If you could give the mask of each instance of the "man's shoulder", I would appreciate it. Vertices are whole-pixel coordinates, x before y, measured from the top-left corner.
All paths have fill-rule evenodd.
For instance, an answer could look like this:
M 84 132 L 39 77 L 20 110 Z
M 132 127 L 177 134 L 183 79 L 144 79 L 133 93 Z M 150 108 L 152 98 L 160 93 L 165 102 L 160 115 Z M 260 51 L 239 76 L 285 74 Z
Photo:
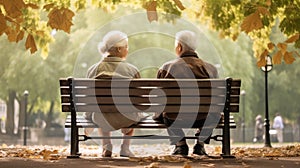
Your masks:
M 182 62 L 182 59 L 178 58 L 165 62 L 162 66 L 162 67 L 166 67 L 176 64 L 180 64 L 178 63 Z

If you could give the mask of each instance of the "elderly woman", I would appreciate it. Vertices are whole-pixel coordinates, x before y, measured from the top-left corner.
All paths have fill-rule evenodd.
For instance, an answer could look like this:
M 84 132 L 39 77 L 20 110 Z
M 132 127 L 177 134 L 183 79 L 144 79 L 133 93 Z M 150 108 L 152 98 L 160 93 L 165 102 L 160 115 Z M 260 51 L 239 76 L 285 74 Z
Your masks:
M 102 79 L 106 78 L 110 79 L 119 78 L 140 78 L 140 75 L 136 67 L 126 62 L 125 61 L 126 57 L 128 54 L 128 38 L 126 34 L 122 32 L 118 31 L 111 31 L 103 37 L 102 43 L 101 41 L 98 46 L 99 51 L 104 57 L 104 59 L 90 67 L 87 73 L 87 77 L 90 78 Z M 119 113 L 90 113 L 86 112 L 84 116 L 88 119 L 92 119 L 100 128 L 98 130 L 99 134 L 105 136 L 110 136 L 110 132 L 119 129 L 123 127 L 127 127 L 135 123 L 140 120 L 140 116 L 136 113 L 130 113 L 129 117 Z M 112 153 L 112 144 L 110 139 L 103 139 L 102 141 L 103 149 L 102 153 L 102 157 L 111 157 Z M 130 140 L 128 139 L 124 139 L 122 145 L 121 144 L 120 156 L 127 157 L 131 157 L 135 155 L 129 150 Z M 133 129 L 121 129 L 123 134 L 128 136 L 133 135 Z M 84 130 L 87 135 L 93 131 L 93 129 L 89 128 Z

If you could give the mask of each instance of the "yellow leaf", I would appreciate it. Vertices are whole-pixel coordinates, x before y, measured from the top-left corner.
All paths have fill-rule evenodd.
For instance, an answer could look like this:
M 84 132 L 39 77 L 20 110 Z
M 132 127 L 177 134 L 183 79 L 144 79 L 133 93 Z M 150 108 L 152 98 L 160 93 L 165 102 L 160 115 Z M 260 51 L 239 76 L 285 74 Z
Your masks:
M 278 43 L 277 46 L 280 50 L 282 53 L 283 56 L 286 52 L 287 50 L 287 44 L 285 43 Z
M 241 30 L 246 32 L 247 33 L 251 32 L 251 31 L 259 29 L 263 27 L 263 25 L 262 21 L 258 12 L 254 12 L 256 13 L 253 13 L 248 16 L 244 19 L 242 24 L 241 25 Z
M 299 33 L 296 34 L 292 36 L 284 42 L 288 43 L 292 43 L 298 40 L 299 38 Z
M 273 57 L 273 63 L 276 64 L 281 64 L 282 60 L 282 54 L 279 50 Z
M 173 0 L 177 6 L 177 8 L 178 6 L 180 10 L 184 10 L 185 8 L 183 5 L 180 0 Z
M 286 64 L 292 64 L 295 60 L 295 59 L 292 54 L 292 52 L 286 52 L 284 55 L 284 60 Z
M 147 15 L 149 22 L 151 22 L 155 20 L 156 22 L 158 19 L 158 17 L 156 9 L 157 5 L 157 1 L 150 1 L 150 2 L 146 4 Z
M 33 37 L 31 34 L 28 34 L 25 44 L 26 49 L 29 49 L 30 47 L 30 52 L 33 53 L 37 51 L 37 49 L 34 38 Z
M 271 42 L 269 43 L 268 44 L 268 48 L 269 50 L 273 50 L 273 49 L 275 46 L 275 44 Z

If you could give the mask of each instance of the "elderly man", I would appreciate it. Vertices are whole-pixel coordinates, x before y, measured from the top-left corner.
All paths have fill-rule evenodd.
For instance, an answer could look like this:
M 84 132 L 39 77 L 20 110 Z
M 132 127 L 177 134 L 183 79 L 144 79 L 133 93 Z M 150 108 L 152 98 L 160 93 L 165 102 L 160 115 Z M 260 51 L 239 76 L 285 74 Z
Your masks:
M 191 31 L 185 30 L 176 33 L 175 46 L 175 52 L 178 57 L 176 59 L 166 63 L 160 68 L 157 74 L 157 78 L 187 78 L 191 79 L 194 78 L 198 79 L 217 78 L 218 74 L 217 69 L 212 65 L 200 59 L 195 51 L 197 46 L 197 37 L 195 33 Z M 167 129 L 169 135 L 174 136 L 183 137 L 179 139 L 178 138 L 170 139 L 171 145 L 175 145 L 175 149 L 172 154 L 175 155 L 188 155 L 189 151 L 188 146 L 184 137 L 184 133 L 182 129 L 175 128 L 170 125 L 177 119 L 167 115 L 167 113 L 160 114 L 156 114 L 153 119 L 158 119 L 163 120 L 166 125 L 171 126 Z M 207 155 L 204 148 L 204 143 L 197 140 L 195 145 L 193 149 L 193 154 L 202 155 Z M 196 134 L 196 135 L 200 133 L 199 129 Z M 203 121 L 197 121 L 202 123 Z M 207 135 L 208 138 L 211 135 Z

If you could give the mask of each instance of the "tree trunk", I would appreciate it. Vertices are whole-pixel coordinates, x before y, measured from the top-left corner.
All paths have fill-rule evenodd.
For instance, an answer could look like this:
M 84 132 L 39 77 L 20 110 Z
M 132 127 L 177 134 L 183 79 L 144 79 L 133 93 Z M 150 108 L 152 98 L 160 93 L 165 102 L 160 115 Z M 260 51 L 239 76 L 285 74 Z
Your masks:
M 14 105 L 14 101 L 16 97 L 16 92 L 12 90 L 9 90 L 9 98 L 7 104 L 7 112 L 6 129 L 6 133 L 9 135 L 14 135 L 14 109 L 15 111 Z
M 19 132 L 18 130 L 18 135 L 20 135 L 20 134 L 23 130 L 24 125 L 25 127 L 25 102 L 24 95 L 21 99 L 20 103 L 20 107 L 19 120 L 18 128 Z
M 46 121 L 46 128 L 50 128 L 51 124 L 53 120 L 53 113 L 54 103 L 55 105 L 54 101 L 51 101 L 50 107 L 48 113 L 48 115 Z

